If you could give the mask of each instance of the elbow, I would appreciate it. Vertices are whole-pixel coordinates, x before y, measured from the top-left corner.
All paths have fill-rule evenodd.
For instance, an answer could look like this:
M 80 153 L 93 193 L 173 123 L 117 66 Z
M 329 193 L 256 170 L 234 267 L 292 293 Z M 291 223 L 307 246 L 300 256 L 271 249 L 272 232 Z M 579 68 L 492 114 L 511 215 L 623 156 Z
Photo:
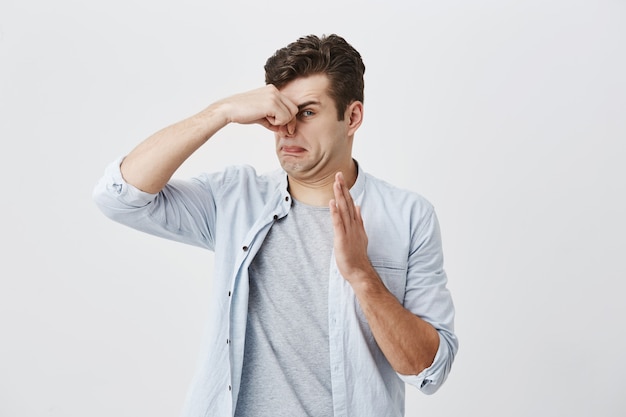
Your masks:
M 116 184 L 107 185 L 100 183 L 94 189 L 92 193 L 92 200 L 97 208 L 108 218 L 115 221 L 120 222 L 122 217 L 129 212 L 132 208 L 119 199 L 120 190 L 116 189 Z
M 423 393 L 427 395 L 431 395 L 438 391 L 447 379 L 452 367 L 458 348 L 458 342 L 454 334 L 447 332 L 439 332 L 439 340 L 438 348 L 431 363 L 427 367 L 419 369 L 418 373 L 403 374 L 402 372 L 397 372 L 400 378 L 407 383 L 416 387 Z

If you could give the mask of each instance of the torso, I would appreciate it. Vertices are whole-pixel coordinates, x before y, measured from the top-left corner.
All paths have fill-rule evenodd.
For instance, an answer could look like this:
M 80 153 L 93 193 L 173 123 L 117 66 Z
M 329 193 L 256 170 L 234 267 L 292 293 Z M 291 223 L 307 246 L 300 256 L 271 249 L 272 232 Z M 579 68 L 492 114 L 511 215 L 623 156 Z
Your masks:
M 289 214 L 274 224 L 249 269 L 250 285 L 246 339 L 241 385 L 235 417 L 294 416 L 329 416 L 333 415 L 330 376 L 328 330 L 328 290 L 329 268 L 333 240 L 332 225 L 328 208 L 310 206 L 294 201 Z

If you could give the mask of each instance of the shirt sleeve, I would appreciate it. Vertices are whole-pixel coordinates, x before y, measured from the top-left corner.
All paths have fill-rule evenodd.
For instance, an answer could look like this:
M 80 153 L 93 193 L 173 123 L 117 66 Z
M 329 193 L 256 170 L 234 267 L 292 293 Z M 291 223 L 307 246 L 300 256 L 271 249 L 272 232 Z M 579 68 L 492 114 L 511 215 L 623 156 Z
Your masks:
M 213 250 L 214 246 L 213 234 L 216 210 L 210 184 L 197 178 L 189 180 L 171 180 L 160 192 L 155 194 L 144 192 L 125 181 L 119 168 L 124 157 L 119 157 L 106 168 L 103 176 L 94 188 L 93 195 L 94 202 L 105 215 L 115 221 L 144 232 L 157 236 Z
M 406 375 L 398 374 L 401 379 L 407 383 L 416 386 L 425 394 L 432 394 L 437 391 L 446 380 L 458 349 L 458 341 L 454 332 L 454 321 L 455 311 L 451 295 L 447 287 L 447 276 L 443 267 L 443 256 L 441 238 L 439 226 L 435 212 L 431 209 L 430 213 L 421 220 L 412 239 L 413 248 L 410 254 L 404 305 L 409 310 L 432 325 L 437 330 L 440 340 L 439 347 L 433 362 L 430 366 L 417 375 Z

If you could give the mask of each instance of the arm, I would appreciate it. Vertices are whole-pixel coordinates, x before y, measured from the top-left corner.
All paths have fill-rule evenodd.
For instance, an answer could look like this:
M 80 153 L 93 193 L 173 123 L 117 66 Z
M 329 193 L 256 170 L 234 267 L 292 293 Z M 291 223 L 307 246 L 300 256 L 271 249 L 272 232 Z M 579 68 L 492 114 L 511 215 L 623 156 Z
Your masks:
M 338 172 L 333 188 L 335 199 L 330 201 L 330 207 L 334 230 L 335 255 L 340 272 L 351 285 L 367 320 L 376 341 L 385 356 L 396 372 L 406 375 L 417 375 L 432 364 L 439 347 L 439 334 L 433 326 L 403 307 L 385 286 L 370 262 L 367 253 L 368 241 L 359 207 L 355 207 L 342 175 Z
M 258 123 L 275 132 L 282 126 L 286 126 L 290 132 L 294 130 L 298 108 L 272 85 L 269 85 L 246 93 L 239 94 L 217 102 L 195 115 L 163 129 L 157 132 L 141 143 L 126 156 L 121 165 L 121 171 L 124 178 L 128 183 L 143 191 L 154 194 L 160 191 L 183 162 L 218 131 L 229 123 L 253 124 Z

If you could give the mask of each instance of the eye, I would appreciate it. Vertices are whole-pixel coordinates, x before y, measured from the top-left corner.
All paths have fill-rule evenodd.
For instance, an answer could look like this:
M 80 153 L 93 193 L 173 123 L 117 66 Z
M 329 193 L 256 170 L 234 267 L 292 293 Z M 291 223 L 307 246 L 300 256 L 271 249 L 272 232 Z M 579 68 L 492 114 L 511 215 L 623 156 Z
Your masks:
M 300 112 L 300 116 L 306 118 L 306 117 L 310 117 L 314 115 L 314 112 L 310 110 L 304 110 Z

